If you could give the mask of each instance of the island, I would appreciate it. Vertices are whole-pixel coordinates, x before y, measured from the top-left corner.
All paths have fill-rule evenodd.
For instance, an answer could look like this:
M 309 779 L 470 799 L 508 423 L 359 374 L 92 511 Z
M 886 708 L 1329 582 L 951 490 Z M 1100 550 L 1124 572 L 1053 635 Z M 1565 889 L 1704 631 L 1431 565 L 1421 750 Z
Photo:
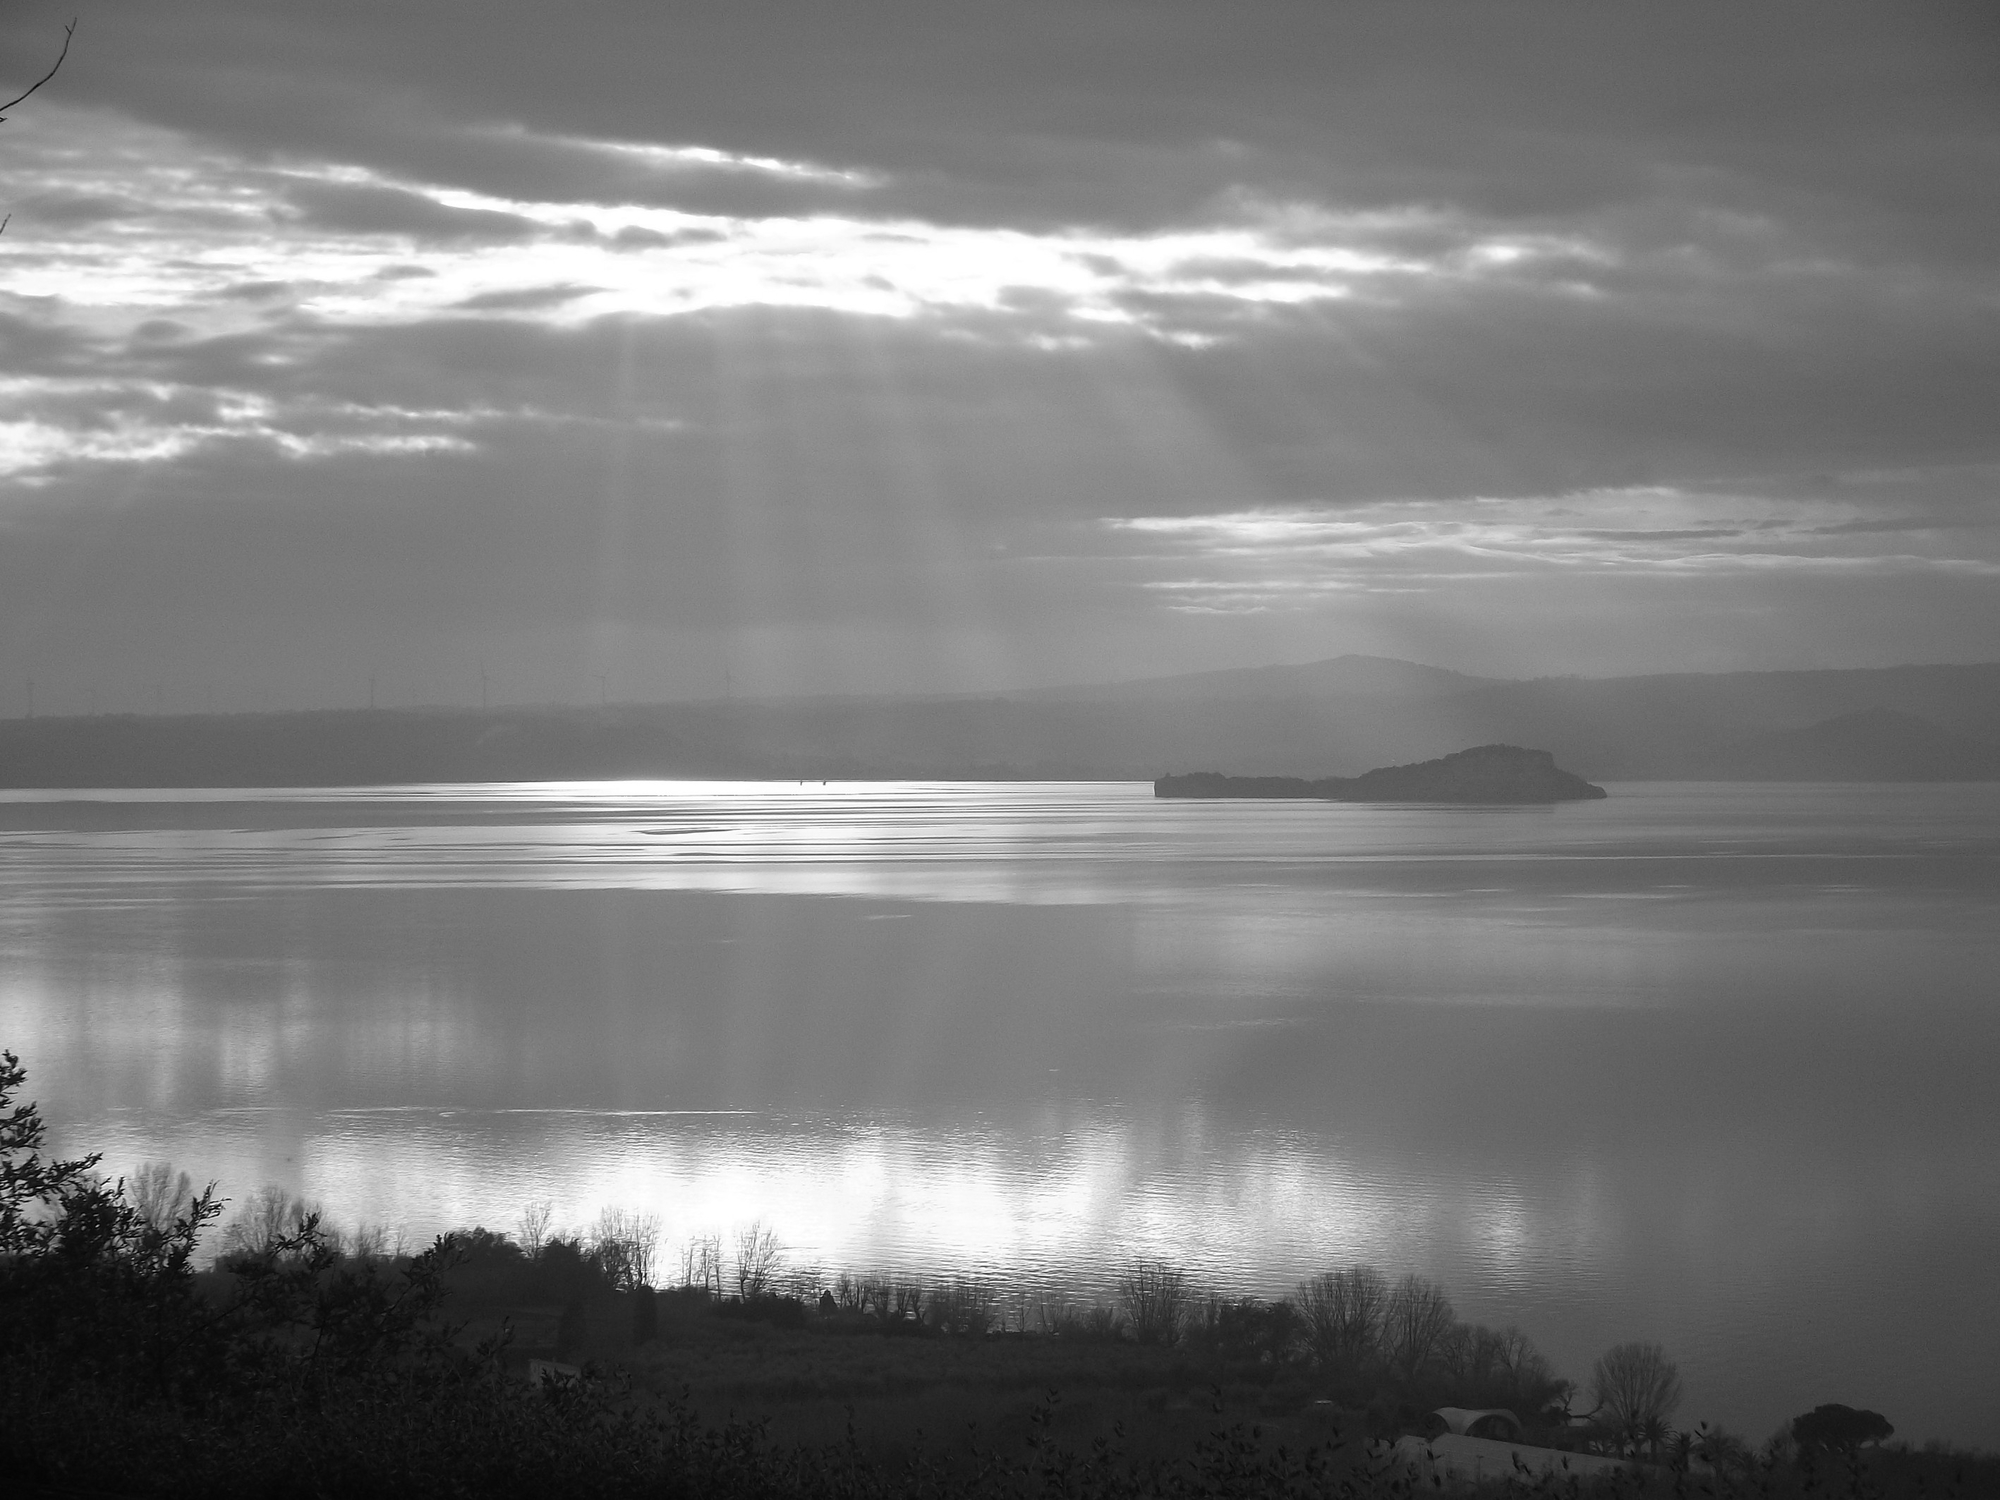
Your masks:
M 1162 777 L 1153 783 L 1157 798 L 1309 799 L 1357 803 L 1405 802 L 1483 805 L 1530 805 L 1606 798 L 1606 790 L 1556 766 L 1552 752 L 1503 744 L 1491 744 L 1463 750 L 1432 761 L 1373 769 L 1357 777 L 1332 777 L 1315 780 L 1287 777 L 1232 777 L 1209 771 Z

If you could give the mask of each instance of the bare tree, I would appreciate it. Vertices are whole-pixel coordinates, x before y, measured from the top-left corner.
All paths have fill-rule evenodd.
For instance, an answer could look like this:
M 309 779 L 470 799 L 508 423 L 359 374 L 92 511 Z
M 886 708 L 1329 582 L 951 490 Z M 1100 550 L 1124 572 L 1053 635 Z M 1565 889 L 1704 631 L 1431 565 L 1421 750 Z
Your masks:
M 717 1296 L 722 1292 L 722 1257 L 720 1235 L 710 1235 L 691 1237 L 682 1251 L 682 1285 Z
M 163 1232 L 170 1230 L 181 1209 L 194 1198 L 191 1176 L 185 1171 L 176 1172 L 170 1163 L 162 1161 L 148 1161 L 139 1166 L 125 1184 L 126 1196 L 150 1228 Z
M 319 1205 L 294 1197 L 282 1186 L 268 1185 L 251 1194 L 223 1231 L 222 1252 L 261 1254 L 271 1249 L 277 1241 L 297 1235 L 310 1220 L 316 1221 L 321 1213 Z
M 885 1322 L 892 1321 L 895 1314 L 895 1301 L 892 1281 L 885 1277 L 871 1275 L 859 1278 L 854 1284 L 855 1307 L 861 1312 L 870 1314 Z
M 1307 1342 L 1316 1360 L 1327 1367 L 1355 1369 L 1375 1356 L 1380 1346 L 1383 1315 L 1389 1288 L 1382 1274 L 1371 1266 L 1361 1265 L 1325 1273 L 1299 1285 L 1297 1292 L 1299 1313 L 1304 1323 Z
M 1530 1408 L 1542 1408 L 1554 1403 L 1565 1402 L 1573 1388 L 1568 1381 L 1558 1378 L 1547 1360 L 1518 1327 L 1509 1324 L 1496 1335 L 1495 1355 L 1497 1372 L 1511 1393 L 1509 1404 L 1524 1413 Z
M 362 1261 L 379 1261 L 390 1256 L 391 1235 L 387 1227 L 379 1223 L 372 1224 L 362 1223 L 357 1226 L 348 1238 L 348 1254 Z
M 592 1242 L 592 1253 L 607 1277 L 615 1287 L 626 1290 L 652 1284 L 653 1264 L 660 1228 L 658 1216 L 629 1210 L 606 1208 L 600 1214 Z
M 1439 1341 L 1435 1354 L 1436 1360 L 1462 1390 L 1482 1390 L 1491 1384 L 1499 1363 L 1498 1336 L 1485 1326 L 1454 1323 Z
M 1693 1457 L 1707 1463 L 1723 1478 L 1740 1482 L 1748 1478 L 1755 1466 L 1755 1455 L 1747 1442 L 1740 1436 L 1720 1426 L 1712 1427 L 1702 1424 L 1697 1429 L 1692 1450 Z
M 1597 1359 L 1591 1380 L 1599 1411 L 1622 1440 L 1637 1444 L 1651 1431 L 1656 1437 L 1681 1400 L 1682 1390 L 1677 1368 L 1657 1343 L 1633 1342 L 1615 1346 Z
M 1185 1272 L 1163 1261 L 1133 1262 L 1118 1282 L 1119 1304 L 1138 1341 L 1143 1344 L 1173 1345 L 1179 1339 L 1188 1308 L 1189 1297 Z
M 549 1240 L 554 1206 L 550 1200 L 544 1199 L 530 1204 L 521 1214 L 518 1225 L 518 1242 L 529 1261 L 538 1260 Z
M 932 1289 L 929 1300 L 931 1326 L 942 1333 L 967 1336 L 983 1336 L 994 1326 L 996 1295 L 990 1283 L 977 1278 L 957 1277 Z
M 783 1261 L 783 1249 L 774 1232 L 764 1227 L 760 1221 L 754 1221 L 737 1233 L 735 1278 L 739 1297 L 746 1300 L 763 1295 L 771 1289 L 771 1284 Z
M 1382 1351 L 1391 1369 L 1407 1383 L 1438 1355 L 1457 1319 L 1443 1287 L 1425 1278 L 1412 1274 L 1404 1276 L 1388 1294 L 1383 1311 Z

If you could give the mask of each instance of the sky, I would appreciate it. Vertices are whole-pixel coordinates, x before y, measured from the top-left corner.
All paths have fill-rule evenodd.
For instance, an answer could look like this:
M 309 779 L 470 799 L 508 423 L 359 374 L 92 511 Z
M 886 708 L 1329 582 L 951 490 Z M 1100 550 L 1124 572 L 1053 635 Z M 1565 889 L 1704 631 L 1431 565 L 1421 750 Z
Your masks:
M 0 11 L 0 98 L 34 81 L 79 19 L 63 69 L 0 127 L 0 715 L 76 712 L 559 701 L 808 692 L 972 691 L 1377 652 L 1503 677 L 2000 659 L 2000 9 L 1980 4 L 1360 4 L 1074 0 L 952 5 L 480 1 L 13 0 Z

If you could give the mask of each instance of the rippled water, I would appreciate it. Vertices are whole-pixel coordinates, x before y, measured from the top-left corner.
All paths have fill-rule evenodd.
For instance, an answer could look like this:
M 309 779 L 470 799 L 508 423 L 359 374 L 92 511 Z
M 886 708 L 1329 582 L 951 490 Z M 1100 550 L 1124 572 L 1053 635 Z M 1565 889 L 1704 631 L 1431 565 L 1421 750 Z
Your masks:
M 1904 1433 L 2000 1445 L 2000 788 L 1629 785 L 1601 803 L 1511 811 L 1155 801 L 1141 785 L 628 783 L 237 793 L 0 793 L 0 1041 L 20 1052 L 64 1146 L 105 1148 L 111 1168 L 165 1155 L 238 1193 L 274 1181 L 322 1200 L 334 1217 L 429 1231 L 474 1220 L 504 1228 L 539 1197 L 576 1225 L 612 1204 L 658 1212 L 669 1244 L 762 1219 L 804 1260 L 835 1267 L 982 1268 L 1012 1288 L 1103 1287 L 1129 1256 L 1164 1254 L 1227 1286 L 1275 1292 L 1305 1273 L 1358 1258 L 1443 1279 L 1466 1317 L 1522 1324 L 1573 1378 L 1610 1342 L 1656 1337 L 1681 1360 L 1693 1416 L 1762 1432 L 1822 1400 L 1883 1409 Z

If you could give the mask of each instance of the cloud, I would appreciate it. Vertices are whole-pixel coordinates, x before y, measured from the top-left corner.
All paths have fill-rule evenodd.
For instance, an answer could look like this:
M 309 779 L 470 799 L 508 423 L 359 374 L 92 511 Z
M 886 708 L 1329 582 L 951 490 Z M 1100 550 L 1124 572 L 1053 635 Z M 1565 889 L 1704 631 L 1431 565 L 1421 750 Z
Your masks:
M 528 312 L 557 307 L 581 297 L 591 296 L 600 289 L 569 284 L 542 287 L 531 287 L 478 294 L 462 300 L 456 307 L 465 312 Z
M 535 136 L 518 125 L 491 132 L 508 142 L 532 142 L 545 147 L 636 164 L 671 177 L 702 173 L 743 174 L 791 183 L 828 184 L 847 189 L 864 189 L 880 185 L 883 179 L 878 174 L 863 170 L 836 168 L 808 161 L 741 154 L 706 146 L 661 144 L 644 141 L 595 140 L 570 136 Z
M 420 191 L 372 182 L 317 179 L 298 180 L 283 197 L 304 227 L 325 233 L 362 237 L 393 236 L 420 241 L 516 241 L 535 235 L 541 227 L 534 220 L 492 208 L 457 206 Z
M 1941 574 L 2000 579 L 2000 518 L 1988 518 L 1952 552 L 1882 552 L 1850 540 L 1877 531 L 1875 524 L 1832 519 L 1852 510 L 1850 503 L 1697 493 L 1652 487 L 1539 497 L 1480 498 L 1469 502 L 1391 501 L 1334 507 L 1259 508 L 1194 515 L 1122 517 L 1104 520 L 1109 552 L 1128 565 L 1138 587 L 1154 592 L 1179 611 L 1253 613 L 1302 608 L 1331 593 L 1423 593 L 1501 577 L 1546 583 L 1580 575 L 1693 579 L 1786 573 L 1823 576 Z M 1926 529 L 1905 518 L 1888 529 L 1906 533 Z
M 777 640 L 851 631 L 860 684 L 870 651 L 949 637 L 1018 643 L 1017 676 L 1064 674 L 1087 638 L 1110 676 L 1228 651 L 1295 655 L 1393 622 L 1415 642 L 1483 607 L 1491 634 L 1570 608 L 1593 611 L 1592 649 L 1651 652 L 1697 596 L 1717 630 L 1772 631 L 1771 600 L 1823 622 L 1812 651 L 1994 652 L 1991 513 L 2000 461 L 1986 393 L 2000 385 L 1999 202 L 1967 189 L 2000 168 L 1973 20 L 1829 5 L 1806 32 L 1737 6 L 1675 14 L 1278 6 L 1255 28 L 1201 7 L 1089 0 L 963 17 L 894 4 L 822 12 L 744 3 L 671 18 L 643 4 L 483 8 L 475 35 L 455 7 L 280 7 L 193 0 L 165 11 L 89 11 L 90 65 L 9 123 L 0 202 L 15 211 L 0 302 L 0 529 L 13 571 L 0 617 L 9 641 L 100 643 L 123 620 L 150 651 L 246 633 L 317 661 L 343 630 L 424 642 L 500 633 L 561 655 L 625 629 Z M 32 51 L 33 6 L 0 15 L 9 55 Z

